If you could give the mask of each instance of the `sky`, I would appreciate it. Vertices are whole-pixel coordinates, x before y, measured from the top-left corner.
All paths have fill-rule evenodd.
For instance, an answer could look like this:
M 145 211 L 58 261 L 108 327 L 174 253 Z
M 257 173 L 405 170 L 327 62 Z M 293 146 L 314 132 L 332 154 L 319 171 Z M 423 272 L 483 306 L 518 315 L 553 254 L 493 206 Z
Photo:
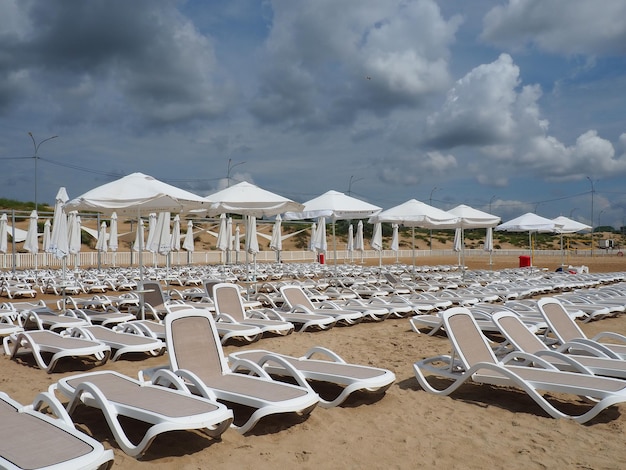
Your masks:
M 333 189 L 387 209 L 413 198 L 447 211 L 461 203 L 510 219 L 529 211 L 550 218 L 563 215 L 590 225 L 624 226 L 626 201 L 626 3 L 622 0 L 473 0 L 469 2 L 434 0 L 79 0 L 0 0 L 0 197 L 51 204 L 62 185 L 72 199 L 97 186 L 137 171 L 203 196 L 243 180 L 302 203 Z

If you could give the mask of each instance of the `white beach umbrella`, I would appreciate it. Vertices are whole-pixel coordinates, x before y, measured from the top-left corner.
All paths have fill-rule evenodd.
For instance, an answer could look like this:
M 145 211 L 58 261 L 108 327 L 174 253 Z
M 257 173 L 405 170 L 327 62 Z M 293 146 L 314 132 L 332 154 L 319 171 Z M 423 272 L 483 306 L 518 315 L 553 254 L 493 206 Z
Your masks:
M 461 204 L 448 211 L 451 214 L 459 218 L 457 228 L 460 232 L 459 249 L 457 250 L 455 244 L 455 251 L 459 251 L 462 258 L 462 264 L 460 260 L 459 264 L 464 266 L 465 252 L 465 244 L 464 240 L 465 234 L 465 229 L 486 228 L 492 228 L 498 225 L 501 221 L 500 217 L 488 213 L 471 207 L 467 205 Z
M 275 222 L 272 229 L 272 235 L 269 247 L 276 252 L 276 261 L 280 263 L 280 253 L 282 249 L 282 219 L 279 213 L 276 217 Z
M 68 231 L 67 218 L 64 207 L 65 203 L 69 200 L 65 187 L 61 187 L 56 196 L 49 251 L 58 259 L 63 259 L 67 256 L 69 252 Z
M 382 251 L 383 247 L 382 232 L 382 223 L 378 222 L 374 224 L 372 238 L 370 243 L 373 250 L 378 251 L 379 255 L 379 267 L 383 266 L 382 265 Z
M 310 238 L 308 247 L 309 251 L 313 251 L 314 252 L 316 251 L 315 244 L 316 233 L 317 229 L 317 225 L 316 223 L 312 223 L 310 230 L 311 230 Z
M 238 254 L 241 250 L 241 233 L 239 224 L 236 224 L 235 230 L 234 243 L 234 250 L 236 254 L 236 263 L 238 263 Z
M 489 252 L 489 263 L 491 267 L 492 265 L 492 255 L 494 247 L 493 246 L 493 228 L 489 226 L 486 230 L 486 234 L 484 247 L 484 251 L 485 251 Z
M 35 255 L 38 253 L 39 252 L 38 227 L 37 225 L 38 217 L 37 211 L 33 210 L 29 217 L 29 221 L 27 233 L 26 238 L 24 242 L 23 248 L 27 251 Z M 35 256 L 35 264 L 38 257 Z
M 81 250 L 82 241 L 81 238 L 81 220 L 79 216 L 77 211 L 71 211 L 68 215 L 68 239 L 69 253 L 75 256 L 74 257 L 75 269 L 77 269 L 79 265 L 79 254 Z
M 354 243 L 354 229 L 352 224 L 350 224 L 348 230 L 348 235 L 346 249 L 349 257 L 351 261 L 353 261 Z
M 170 251 L 180 251 L 181 247 L 181 240 L 180 221 L 180 217 L 178 214 L 174 216 L 172 230 L 170 241 Z
M 3 213 L 0 217 L 0 252 L 6 254 L 8 249 L 8 223 L 7 214 Z
M 108 241 L 109 249 L 115 253 L 118 249 L 119 245 L 118 238 L 118 217 L 116 211 L 111 214 L 110 224 L 109 237 Z
M 246 216 L 247 220 L 246 225 L 245 250 L 248 253 L 254 256 L 259 253 L 259 248 L 257 236 L 256 223 L 256 217 L 252 216 Z
M 43 239 L 42 247 L 44 252 L 48 253 L 50 248 L 51 236 L 51 223 L 50 219 L 46 219 L 46 220 L 44 224 Z
M 107 232 L 106 233 L 107 227 L 106 222 L 102 221 L 100 225 L 100 229 L 98 233 L 98 239 L 95 247 L 97 251 L 102 253 L 106 253 L 108 249 Z
M 360 219 L 370 217 L 380 212 L 381 208 L 356 198 L 349 196 L 337 191 L 331 190 L 319 196 L 304 203 L 304 207 L 301 211 L 285 213 L 284 220 L 290 220 L 313 219 L 321 217 L 325 217 L 330 218 L 332 227 L 334 262 L 337 264 L 336 248 L 336 236 L 335 229 L 337 220 Z
M 545 233 L 556 232 L 561 225 L 551 220 L 532 213 L 526 213 L 518 217 L 510 220 L 499 225 L 494 229 L 497 231 L 522 232 L 528 232 L 529 238 L 529 249 L 531 257 L 531 263 L 533 257 L 532 234 L 535 233 Z
M 148 250 L 162 255 L 166 255 L 170 252 L 171 248 L 170 219 L 170 212 L 165 211 L 158 214 L 157 221 L 154 230 L 155 234 L 150 244 L 147 245 Z
M 361 261 L 363 261 L 363 256 L 365 248 L 364 242 L 363 229 L 363 223 L 360 219 L 357 225 L 357 230 L 355 238 L 354 249 L 361 252 Z
M 220 214 L 220 220 L 217 241 L 216 248 L 225 253 L 228 250 L 229 240 L 230 237 L 227 231 L 228 227 L 227 226 L 227 217 L 225 213 Z
M 327 251 L 326 228 L 326 218 L 322 216 L 318 218 L 315 234 L 312 245 L 315 251 L 319 253 L 323 253 Z
M 390 249 L 396 253 L 396 263 L 398 262 L 399 244 L 399 225 L 394 223 L 393 225 L 392 223 L 392 239 L 390 245 Z
M 145 236 L 144 229 L 145 231 L 144 223 L 143 219 L 140 218 L 137 225 L 137 229 L 133 246 L 133 251 L 138 252 L 142 252 L 145 248 Z
M 157 213 L 150 213 L 148 216 L 148 235 L 146 241 L 145 250 L 155 253 L 156 252 L 155 237 L 157 237 L 156 225 L 157 225 Z
M 182 246 L 186 251 L 190 252 L 194 252 L 195 248 L 194 241 L 193 226 L 193 224 L 192 220 L 188 220 L 186 233 L 183 242 L 183 246 Z
M 233 224 L 232 217 L 228 217 L 227 220 L 227 232 L 229 236 L 228 239 L 228 252 L 232 252 L 234 248 L 234 239 L 233 230 L 232 228 Z

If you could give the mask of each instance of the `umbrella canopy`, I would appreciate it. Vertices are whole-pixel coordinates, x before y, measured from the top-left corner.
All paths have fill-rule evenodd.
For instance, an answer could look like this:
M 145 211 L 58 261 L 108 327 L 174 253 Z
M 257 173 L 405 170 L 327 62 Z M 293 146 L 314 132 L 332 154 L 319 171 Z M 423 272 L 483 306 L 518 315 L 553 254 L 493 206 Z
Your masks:
M 494 227 L 500 223 L 500 217 L 478 210 L 466 205 L 461 204 L 446 212 L 448 212 L 459 219 L 457 227 L 460 227 L 466 229 Z
M 351 219 L 361 219 L 369 217 L 379 212 L 381 208 L 369 203 L 333 190 L 331 190 L 319 196 L 304 203 L 304 207 L 301 211 L 285 212 L 285 220 L 313 219 L 320 217 L 328 217 L 333 221 Z
M 110 226 L 109 241 L 109 249 L 114 252 L 116 252 L 118 248 L 118 232 L 117 213 L 113 212 L 111 215 Z
M 557 226 L 555 231 L 560 234 L 575 233 L 580 231 L 591 230 L 591 226 L 584 224 L 568 218 L 564 216 L 560 216 L 552 220 Z
M 98 239 L 95 247 L 97 251 L 106 253 L 108 248 L 107 239 L 107 234 L 106 232 L 107 226 L 105 221 L 101 221 L 100 229 L 98 233 Z
M 208 214 L 212 216 L 223 213 L 230 213 L 260 217 L 272 216 L 289 211 L 297 211 L 303 209 L 303 205 L 279 195 L 263 189 L 253 184 L 244 181 L 207 196 L 207 201 L 212 201 Z
M 0 252 L 7 253 L 8 245 L 8 223 L 7 214 L 3 213 L 0 217 Z
M 436 228 L 455 228 L 459 222 L 458 217 L 447 212 L 413 199 L 402 204 L 383 211 L 368 219 L 370 223 L 382 222 L 395 223 L 409 227 Z
M 137 216 L 154 212 L 183 212 L 191 210 L 207 209 L 211 206 L 207 199 L 163 182 L 142 173 L 134 173 L 95 188 L 74 199 L 67 203 L 68 210 L 92 211 L 106 213 L 115 212 L 119 215 Z
M 29 223 L 26 238 L 23 247 L 25 250 L 33 254 L 37 254 L 39 250 L 38 234 L 37 231 L 38 230 L 37 223 L 38 218 L 37 211 L 33 210 L 29 217 Z
M 551 220 L 532 213 L 527 213 L 497 226 L 496 231 L 525 232 L 544 232 L 542 233 L 556 232 L 560 225 Z
M 56 258 L 61 259 L 65 258 L 69 252 L 67 217 L 65 212 L 64 205 L 69 199 L 65 188 L 61 186 L 55 198 L 55 204 L 51 236 L 49 250 Z
M 183 247 L 186 251 L 190 252 L 194 252 L 195 248 L 194 244 L 193 225 L 193 224 L 192 220 L 188 220 L 187 225 L 187 230 L 184 239 L 183 243 Z
M 277 215 L 273 228 L 272 232 L 272 236 L 269 247 L 275 251 L 282 251 L 282 232 L 281 234 L 282 219 L 280 215 Z

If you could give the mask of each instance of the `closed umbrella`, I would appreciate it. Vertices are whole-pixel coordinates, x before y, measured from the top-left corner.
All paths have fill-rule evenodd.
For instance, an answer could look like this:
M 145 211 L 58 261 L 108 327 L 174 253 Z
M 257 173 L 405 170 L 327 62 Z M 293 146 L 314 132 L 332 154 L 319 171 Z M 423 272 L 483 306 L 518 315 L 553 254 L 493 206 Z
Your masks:
M 113 253 L 113 258 L 112 263 L 114 267 L 116 264 L 116 253 L 118 249 L 119 245 L 118 240 L 118 226 L 117 213 L 113 212 L 111 216 L 109 231 L 109 237 L 108 242 L 109 248 Z
M 399 243 L 399 225 L 394 223 L 393 225 L 392 223 L 392 241 L 391 239 L 390 249 L 396 253 L 396 263 L 398 263 Z
M 229 242 L 228 240 L 227 262 L 230 264 L 232 261 L 232 257 L 231 259 L 233 248 L 234 250 L 234 245 L 233 224 L 232 217 L 228 217 L 227 220 L 227 232 L 229 236 L 228 235 Z
M 348 256 L 349 257 L 351 262 L 353 261 L 354 243 L 354 232 L 353 225 L 351 224 L 349 225 L 348 234 L 347 244 L 346 248 Z
M 462 228 L 458 226 L 455 230 L 454 240 L 453 245 L 453 251 L 457 252 L 458 254 L 458 265 L 461 266 L 461 255 L 463 240 Z
M 98 233 L 98 238 L 95 249 L 100 252 L 106 253 L 108 249 L 107 236 L 107 231 L 106 233 L 107 226 L 105 221 L 102 221 L 100 225 L 100 229 Z
M 281 231 L 282 219 L 279 213 L 276 217 L 275 222 L 273 226 L 272 233 L 272 237 L 270 243 L 270 249 L 276 251 L 276 261 L 280 263 L 280 253 L 282 249 L 282 229 Z
M 315 242 L 317 229 L 317 225 L 316 223 L 312 223 L 311 228 L 311 234 L 309 244 L 309 251 L 317 252 L 316 251 Z
M 134 243 L 133 244 L 133 251 L 137 252 L 141 252 L 145 249 L 145 244 L 144 221 L 140 217 L 138 224 Z
M 155 254 L 157 246 L 155 243 L 156 232 L 157 214 L 155 213 L 150 213 L 148 217 L 148 235 L 146 240 L 145 249 Z
M 71 211 L 68 216 L 68 238 L 69 254 L 74 255 L 75 263 L 75 269 L 77 269 L 79 265 L 79 255 L 81 248 L 81 221 L 77 211 Z
M 8 223 L 7 214 L 3 213 L 0 217 L 0 252 L 6 254 L 8 249 Z
M 327 250 L 326 227 L 326 222 L 325 217 L 319 217 L 318 219 L 317 226 L 313 243 L 313 247 L 318 254 L 320 262 L 323 262 L 323 255 Z
M 357 232 L 355 238 L 354 250 L 362 252 L 361 253 L 361 261 L 363 264 L 364 246 L 363 227 L 363 223 L 360 219 L 357 225 Z
M 181 242 L 180 221 L 180 217 L 177 213 L 173 220 L 173 224 L 170 242 L 170 251 L 180 251 L 181 247 Z
M 42 246 L 44 253 L 44 263 L 47 267 L 48 263 L 48 254 L 50 250 L 51 234 L 51 224 L 50 219 L 46 219 L 44 224 L 43 239 Z
M 69 199 L 65 188 L 61 187 L 56 196 L 49 250 L 58 259 L 65 259 L 69 252 L 68 233 L 67 217 L 65 212 L 64 205 Z
M 379 255 L 379 267 L 382 268 L 382 251 L 383 247 L 382 234 L 382 226 L 380 222 L 374 224 L 372 239 L 370 243 L 373 250 L 378 251 Z
M 227 218 L 226 214 L 222 213 L 220 216 L 220 221 L 217 240 L 217 247 L 222 253 L 222 260 L 224 265 L 226 262 L 226 258 L 225 254 L 228 249 L 229 245 L 230 234 L 228 233 Z
M 259 252 L 259 248 L 257 236 L 256 223 L 256 217 L 249 215 L 245 217 L 247 218 L 246 227 L 245 250 L 247 254 L 253 255 L 254 275 L 252 281 L 256 283 L 256 274 L 257 270 L 256 261 L 256 256 Z
M 240 228 L 239 224 L 237 224 L 235 229 L 234 250 L 236 254 L 236 258 L 235 262 L 238 263 L 238 254 L 241 250 L 241 237 Z
M 35 269 L 37 269 L 37 254 L 39 251 L 39 246 L 37 221 L 38 219 L 37 211 L 33 210 L 29 217 L 29 221 L 27 233 L 26 238 L 24 242 L 23 248 L 27 251 L 35 255 Z
M 184 238 L 182 246 L 187 252 L 188 265 L 191 261 L 192 255 L 195 249 L 193 229 L 193 224 L 192 220 L 188 220 L 186 233 Z
M 492 265 L 492 261 L 493 243 L 493 228 L 489 226 L 486 230 L 486 234 L 484 247 L 484 251 L 485 251 L 489 252 L 489 256 L 490 260 L 489 262 L 491 268 Z

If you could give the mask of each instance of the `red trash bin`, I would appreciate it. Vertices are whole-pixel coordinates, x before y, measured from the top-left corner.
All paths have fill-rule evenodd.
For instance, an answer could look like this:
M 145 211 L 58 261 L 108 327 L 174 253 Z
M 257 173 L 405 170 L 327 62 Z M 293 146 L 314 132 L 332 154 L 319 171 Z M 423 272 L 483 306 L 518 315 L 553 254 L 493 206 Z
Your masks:
M 320 253 L 319 255 L 318 253 L 318 262 L 321 264 L 325 264 L 325 255 L 324 253 Z
M 530 267 L 531 265 L 531 257 L 527 255 L 521 255 L 523 256 L 519 256 L 519 267 Z

